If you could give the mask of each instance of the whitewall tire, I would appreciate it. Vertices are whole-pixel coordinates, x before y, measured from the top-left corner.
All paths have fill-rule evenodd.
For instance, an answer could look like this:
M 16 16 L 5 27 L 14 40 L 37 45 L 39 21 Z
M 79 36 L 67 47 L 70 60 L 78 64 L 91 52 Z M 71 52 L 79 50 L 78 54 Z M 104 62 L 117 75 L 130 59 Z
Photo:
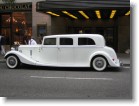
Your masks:
M 6 65 L 9 67 L 7 68 L 13 69 L 18 67 L 20 62 L 18 58 L 16 56 L 12 55 L 11 55 L 7 57 L 6 60 Z
M 100 56 L 96 57 L 92 60 L 91 65 L 96 71 L 103 71 L 107 66 L 107 62 L 105 58 Z

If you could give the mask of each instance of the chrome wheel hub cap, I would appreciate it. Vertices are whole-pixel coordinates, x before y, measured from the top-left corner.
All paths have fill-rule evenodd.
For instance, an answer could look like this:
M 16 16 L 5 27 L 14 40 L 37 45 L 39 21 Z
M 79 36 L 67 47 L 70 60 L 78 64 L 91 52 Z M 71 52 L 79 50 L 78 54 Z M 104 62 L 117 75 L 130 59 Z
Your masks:
M 9 60 L 9 64 L 12 66 L 16 64 L 16 62 L 14 58 L 10 58 Z
M 95 64 L 98 68 L 102 68 L 104 65 L 104 64 L 103 60 L 96 60 Z

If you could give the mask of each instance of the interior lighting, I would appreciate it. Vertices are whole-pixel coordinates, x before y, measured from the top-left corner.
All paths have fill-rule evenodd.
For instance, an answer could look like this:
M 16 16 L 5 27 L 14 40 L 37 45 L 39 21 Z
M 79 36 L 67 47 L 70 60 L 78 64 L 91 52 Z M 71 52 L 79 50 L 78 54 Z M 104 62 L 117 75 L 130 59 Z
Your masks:
M 78 11 L 79 13 L 87 19 L 89 19 L 89 17 L 82 11 Z
M 12 21 L 16 23 L 17 23 L 17 20 L 13 17 L 12 16 Z M 7 19 L 6 22 L 10 22 L 11 21 L 11 17 Z
M 111 19 L 115 16 L 116 12 L 116 10 L 112 10 L 110 17 Z
M 101 15 L 99 10 L 96 10 L 95 12 L 97 16 L 98 19 L 101 19 Z
M 77 17 L 66 11 L 62 11 L 63 13 L 71 17 L 71 18 L 78 19 Z
M 125 15 L 127 16 L 130 15 L 130 9 Z
M 47 13 L 54 16 L 58 16 L 57 17 L 61 15 L 59 15 L 50 11 L 47 11 L 49 12 L 45 12 Z

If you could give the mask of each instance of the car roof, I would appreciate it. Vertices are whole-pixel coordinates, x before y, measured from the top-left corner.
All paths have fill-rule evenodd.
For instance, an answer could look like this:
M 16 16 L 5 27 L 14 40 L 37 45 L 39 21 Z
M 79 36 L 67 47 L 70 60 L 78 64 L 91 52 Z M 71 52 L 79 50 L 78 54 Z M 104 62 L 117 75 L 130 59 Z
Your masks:
M 43 36 L 47 38 L 48 37 L 102 37 L 102 35 L 98 34 L 61 34 L 57 35 L 53 35 Z

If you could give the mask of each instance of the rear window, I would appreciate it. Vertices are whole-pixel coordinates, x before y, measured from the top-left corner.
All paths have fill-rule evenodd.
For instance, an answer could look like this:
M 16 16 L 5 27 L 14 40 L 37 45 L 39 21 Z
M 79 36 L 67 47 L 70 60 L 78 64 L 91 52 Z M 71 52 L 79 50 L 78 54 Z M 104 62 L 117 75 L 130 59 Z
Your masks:
M 95 45 L 95 43 L 93 39 L 89 38 L 78 38 L 78 45 Z
M 71 38 L 60 38 L 60 45 L 73 45 L 73 39 Z

